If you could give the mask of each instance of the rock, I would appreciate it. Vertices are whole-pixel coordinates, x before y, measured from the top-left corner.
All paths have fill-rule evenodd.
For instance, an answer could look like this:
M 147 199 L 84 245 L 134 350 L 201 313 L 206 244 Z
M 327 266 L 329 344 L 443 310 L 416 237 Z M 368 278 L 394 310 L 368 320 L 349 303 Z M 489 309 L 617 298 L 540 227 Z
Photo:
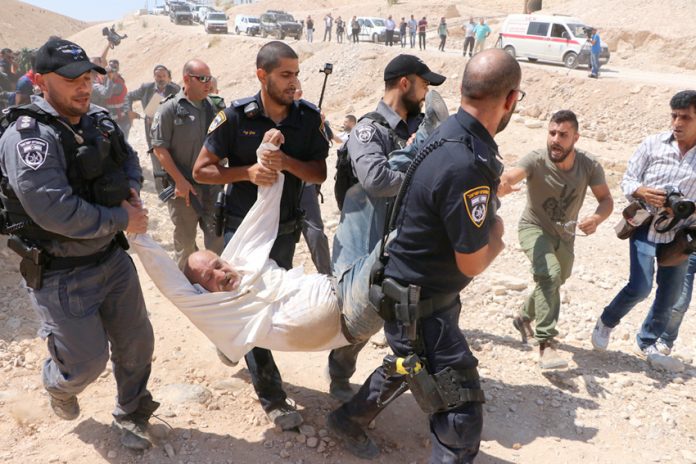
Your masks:
M 656 369 L 668 372 L 676 373 L 683 372 L 685 368 L 684 364 L 679 360 L 669 356 L 665 356 L 660 354 L 653 354 L 648 356 L 648 362 L 650 366 Z
M 519 443 L 515 443 L 512 445 L 512 449 L 516 450 L 520 450 L 522 447 L 523 446 Z
M 307 440 L 306 445 L 310 448 L 315 448 L 318 446 L 319 442 L 318 438 L 316 437 L 309 437 Z
M 117 456 L 117 452 L 113 450 L 109 450 L 107 454 L 107 458 L 111 459 L 115 459 Z
M 302 424 L 299 428 L 300 433 L 305 436 L 309 438 L 310 437 L 314 437 L 316 436 L 316 432 L 314 427 L 310 425 L 306 424 Z
M 370 342 L 375 346 L 380 348 L 384 348 L 388 346 L 388 345 L 385 334 L 381 329 L 380 332 L 379 332 L 372 337 L 371 336 Z
M 685 450 L 681 450 L 681 454 L 684 459 L 685 462 L 689 464 L 696 464 L 696 454 L 690 450 L 684 449 Z
M 544 124 L 540 121 L 531 119 L 529 120 L 525 120 L 524 125 L 528 128 L 532 129 L 541 128 Z
M 301 433 L 296 436 L 296 440 L 297 442 L 302 444 L 306 443 L 307 437 L 303 434 Z
M 170 443 L 166 443 L 164 446 L 164 450 L 167 456 L 171 459 L 173 459 L 176 455 L 172 445 Z
M 245 388 L 247 384 L 244 380 L 237 378 L 230 378 L 228 379 L 224 379 L 215 383 L 212 387 L 215 390 L 226 391 L 237 392 Z
M 167 404 L 174 405 L 186 403 L 194 403 L 203 404 L 209 401 L 212 397 L 211 392 L 206 388 L 200 385 L 190 384 L 170 384 L 163 387 L 158 393 L 158 398 L 161 398 L 162 402 Z
M 289 457 L 290 457 L 290 453 L 286 450 L 284 449 L 282 450 L 281 450 L 279 454 L 281 458 L 285 459 Z
M 522 116 L 518 114 L 514 114 L 511 119 L 514 122 L 519 123 L 523 123 L 525 122 L 525 118 Z
M 595 136 L 595 140 L 599 141 L 600 142 L 605 142 L 607 139 L 607 134 L 603 131 L 600 130 L 596 132 Z

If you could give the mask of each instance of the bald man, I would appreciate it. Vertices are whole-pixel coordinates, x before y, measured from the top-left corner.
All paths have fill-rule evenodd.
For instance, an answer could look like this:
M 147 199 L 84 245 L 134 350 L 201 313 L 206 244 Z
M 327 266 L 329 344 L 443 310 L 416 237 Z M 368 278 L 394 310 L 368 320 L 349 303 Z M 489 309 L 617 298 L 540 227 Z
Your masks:
M 429 463 L 471 463 L 478 453 L 482 427 L 482 405 L 484 401 L 477 370 L 477 363 L 458 324 L 461 308 L 459 293 L 476 276 L 482 273 L 503 249 L 503 221 L 496 213 L 498 205 L 496 190 L 503 167 L 499 160 L 494 136 L 506 127 L 517 103 L 525 94 L 520 88 L 521 71 L 517 61 L 501 50 L 492 49 L 481 52 L 470 60 L 464 71 L 461 89 L 461 107 L 455 115 L 449 117 L 429 138 L 421 154 L 428 153 L 422 160 L 411 165 L 411 180 L 403 184 L 398 198 L 406 191 L 402 205 L 397 203 L 396 236 L 387 247 L 382 277 L 374 274 L 370 294 L 381 295 L 381 299 L 372 300 L 385 322 L 384 329 L 387 340 L 395 356 L 386 357 L 382 366 L 377 368 L 354 397 L 329 415 L 327 423 L 331 431 L 343 440 L 345 448 L 358 457 L 371 460 L 379 455 L 379 449 L 366 432 L 367 426 L 391 400 L 410 388 L 420 408 L 429 415 L 432 449 Z
M 221 254 L 224 244 L 224 237 L 215 235 L 214 216 L 214 206 L 218 192 L 222 192 L 222 185 L 202 185 L 193 180 L 192 172 L 194 163 L 203 145 L 208 129 L 218 109 L 210 98 L 212 79 L 211 72 L 207 64 L 200 60 L 194 58 L 185 64 L 183 70 L 183 88 L 177 93 L 166 98 L 161 104 L 154 116 L 151 131 L 151 141 L 154 153 L 168 177 L 165 182 L 175 187 L 174 197 L 167 201 L 167 205 L 171 219 L 174 225 L 174 245 L 177 264 L 182 269 L 189 255 L 197 250 L 196 240 L 197 224 L 203 232 L 205 248 Z

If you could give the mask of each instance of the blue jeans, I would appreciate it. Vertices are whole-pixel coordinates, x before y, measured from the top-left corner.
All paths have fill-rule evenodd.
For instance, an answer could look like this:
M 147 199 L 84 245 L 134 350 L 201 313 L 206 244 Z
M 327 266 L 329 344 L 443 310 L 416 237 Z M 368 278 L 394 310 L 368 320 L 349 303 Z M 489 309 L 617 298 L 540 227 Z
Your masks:
M 608 327 L 612 328 L 618 325 L 621 319 L 636 305 L 648 297 L 651 291 L 655 269 L 656 244 L 647 239 L 649 226 L 644 226 L 636 231 L 630 239 L 630 268 L 629 281 L 604 310 L 601 316 L 602 322 Z M 671 308 L 675 305 L 681 292 L 687 267 L 687 261 L 678 266 L 670 267 L 657 266 L 656 280 L 657 284 L 656 296 L 637 336 L 637 343 L 642 350 L 655 343 L 666 327 L 670 317 Z
M 599 53 L 592 53 L 590 54 L 591 74 L 594 76 L 599 76 L 599 67 L 600 69 L 599 60 Z
M 256 347 L 245 355 L 245 359 L 253 385 L 263 409 L 267 413 L 285 403 L 287 396 L 283 389 L 281 376 L 270 350 Z M 295 246 L 295 239 L 293 233 L 277 236 L 269 255 L 279 266 L 287 270 L 291 269 Z M 227 228 L 224 235 L 225 239 L 225 245 L 230 241 L 236 230 Z
M 694 281 L 694 275 L 696 271 L 696 253 L 689 256 L 687 272 L 683 282 L 682 291 L 677 302 L 673 307 L 671 311 L 669 321 L 665 329 L 660 338 L 671 348 L 678 336 L 680 326 L 691 301 Z

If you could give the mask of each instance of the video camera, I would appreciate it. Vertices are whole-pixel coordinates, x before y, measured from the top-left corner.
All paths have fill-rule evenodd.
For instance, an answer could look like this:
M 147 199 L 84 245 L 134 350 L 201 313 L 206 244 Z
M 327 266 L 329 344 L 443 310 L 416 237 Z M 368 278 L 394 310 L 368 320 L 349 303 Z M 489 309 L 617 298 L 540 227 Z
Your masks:
M 592 38 L 592 34 L 593 28 L 588 26 L 583 26 L 583 31 L 588 39 L 590 39 Z
M 670 209 L 672 213 L 670 220 L 668 212 L 663 211 L 654 223 L 654 227 L 657 232 L 662 233 L 669 231 L 675 227 L 679 221 L 686 219 L 696 211 L 696 204 L 693 200 L 685 198 L 683 194 L 676 188 L 668 185 L 665 189 L 665 200 L 663 206 Z M 663 224 L 668 221 L 666 225 Z
M 119 45 L 123 39 L 128 38 L 127 34 L 122 35 L 118 34 L 115 30 L 115 24 L 111 28 L 105 27 L 102 30 L 102 35 L 107 37 L 107 39 L 112 49 Z
M 318 107 L 321 108 L 323 101 L 326 86 L 327 80 L 329 75 L 332 74 L 333 68 L 333 67 L 332 63 L 325 63 L 324 67 L 323 68 L 319 70 L 319 72 L 324 74 L 324 80 L 319 101 Z
M 327 76 L 331 74 L 332 74 L 333 68 L 333 67 L 332 63 L 325 63 L 324 67 L 318 71 L 322 73 L 323 73 Z

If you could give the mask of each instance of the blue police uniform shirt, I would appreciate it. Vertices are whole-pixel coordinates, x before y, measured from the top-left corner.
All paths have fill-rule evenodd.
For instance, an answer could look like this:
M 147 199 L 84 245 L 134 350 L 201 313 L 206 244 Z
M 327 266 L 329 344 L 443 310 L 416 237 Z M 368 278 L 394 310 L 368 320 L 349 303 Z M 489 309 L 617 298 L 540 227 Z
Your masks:
M 326 160 L 328 154 L 329 144 L 322 129 L 320 112 L 316 106 L 303 100 L 292 103 L 288 116 L 278 124 L 264 114 L 260 93 L 254 96 L 233 102 L 231 106 L 218 113 L 210 126 L 204 147 L 219 158 L 227 158 L 229 167 L 238 167 L 252 165 L 257 162 L 256 151 L 262 140 L 264 134 L 270 129 L 277 128 L 284 135 L 285 143 L 279 148 L 287 155 L 302 161 Z M 226 213 L 234 217 L 243 218 L 257 199 L 257 186 L 248 180 L 228 185 L 226 197 Z M 285 171 L 285 179 L 280 207 L 280 222 L 282 223 L 296 218 L 296 209 L 299 204 L 302 180 Z M 258 105 L 258 113 L 253 119 L 244 114 L 244 108 L 253 101 Z
M 457 114 L 449 117 L 433 134 L 425 144 L 441 139 L 463 139 L 466 143 L 448 142 L 431 152 L 415 171 L 412 180 L 401 207 L 397 221 L 398 233 L 388 247 L 389 260 L 385 269 L 385 276 L 391 277 L 404 284 L 413 284 L 421 286 L 424 297 L 439 293 L 457 293 L 472 280 L 460 272 L 456 264 L 455 251 L 468 254 L 476 252 L 488 244 L 490 228 L 494 220 L 498 201 L 495 195 L 503 165 L 497 158 L 497 146 L 488 131 L 471 115 L 460 108 Z

